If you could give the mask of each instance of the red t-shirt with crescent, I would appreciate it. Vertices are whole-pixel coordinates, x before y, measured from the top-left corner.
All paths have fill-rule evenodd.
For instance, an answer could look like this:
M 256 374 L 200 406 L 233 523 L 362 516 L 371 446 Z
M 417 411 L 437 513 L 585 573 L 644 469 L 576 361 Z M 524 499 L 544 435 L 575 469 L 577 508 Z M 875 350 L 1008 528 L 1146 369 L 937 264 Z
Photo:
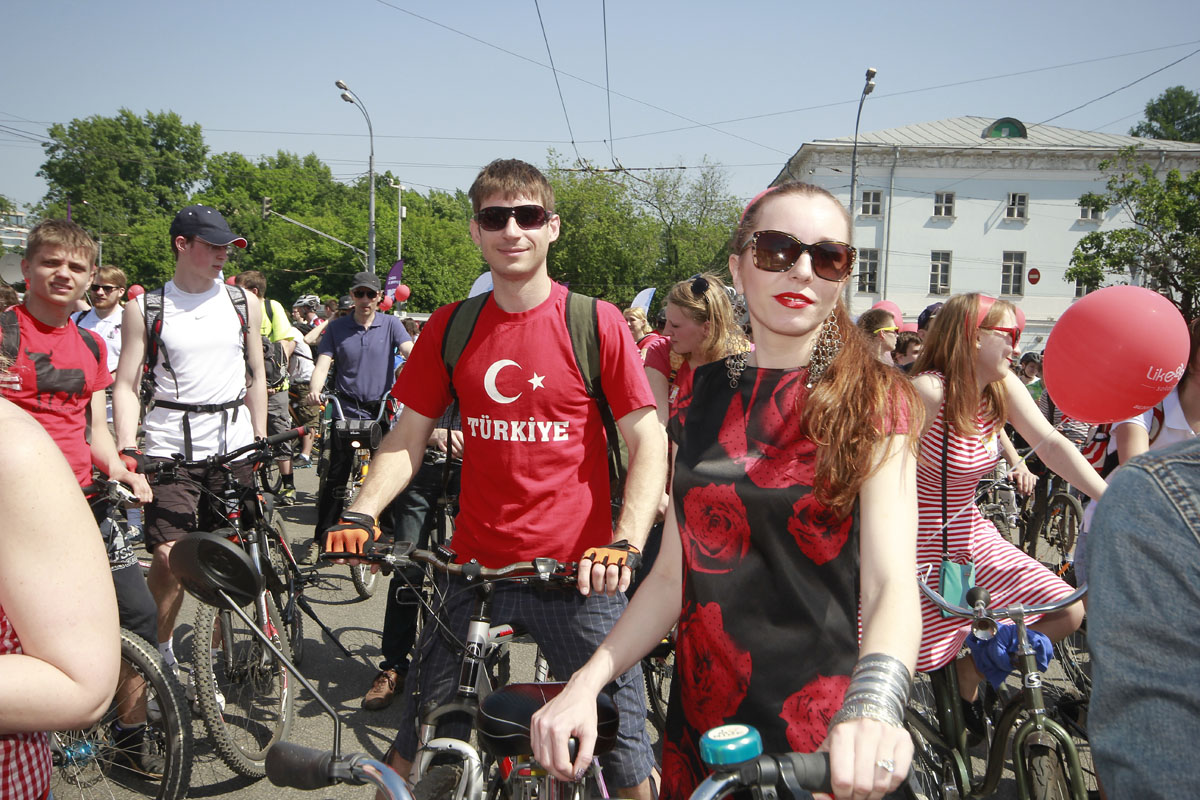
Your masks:
M 490 568 L 536 557 L 577 560 L 587 548 L 610 543 L 612 530 L 606 439 L 597 403 L 587 396 L 565 323 L 566 287 L 555 283 L 548 299 L 529 311 L 506 313 L 489 297 L 454 371 L 454 391 L 459 398 L 464 444 L 460 513 L 456 519 L 453 547 L 462 562 L 473 557 Z M 654 403 L 639 356 L 619 309 L 602 301 L 598 304 L 602 389 L 616 419 Z M 426 325 L 393 390 L 393 396 L 418 413 L 438 419 L 453 400 L 442 354 L 443 335 L 456 303 L 437 310 Z

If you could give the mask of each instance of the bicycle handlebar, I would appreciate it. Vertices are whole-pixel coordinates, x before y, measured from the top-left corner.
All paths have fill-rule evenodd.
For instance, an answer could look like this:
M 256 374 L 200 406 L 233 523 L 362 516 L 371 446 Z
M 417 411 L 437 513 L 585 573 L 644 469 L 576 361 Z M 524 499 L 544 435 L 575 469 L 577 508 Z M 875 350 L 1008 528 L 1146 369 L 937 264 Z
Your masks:
M 243 456 L 256 451 L 265 454 L 267 450 L 281 443 L 297 439 L 305 435 L 308 431 L 304 425 L 263 438 L 258 438 L 249 444 L 224 454 L 211 456 L 193 461 L 185 461 L 181 453 L 174 454 L 173 461 L 151 463 L 139 467 L 139 472 L 149 475 L 161 471 L 165 468 L 172 468 L 180 466 L 214 468 L 234 462 Z
M 452 561 L 454 553 L 448 550 L 430 551 L 415 549 L 411 542 L 397 543 L 391 551 L 379 551 L 367 554 L 337 553 L 321 553 L 320 559 L 328 561 L 351 559 L 380 564 L 389 570 L 415 563 L 425 564 L 448 574 L 462 576 L 470 580 L 492 581 L 508 579 L 533 578 L 546 582 L 573 583 L 576 579 L 578 562 L 561 562 L 553 558 L 541 557 L 526 561 L 515 562 L 498 568 L 486 567 L 473 560 L 461 565 Z
M 100 476 L 90 484 L 81 487 L 82 491 L 86 497 L 91 498 L 97 496 L 114 503 L 124 505 L 138 505 L 139 501 L 130 489 L 120 482 L 104 476 Z
M 1052 613 L 1068 607 L 1083 598 L 1087 592 L 1087 583 L 1083 584 L 1072 593 L 1061 600 L 1039 605 L 1027 606 L 1019 603 L 1010 605 L 1004 608 L 990 608 L 990 594 L 982 587 L 975 587 L 968 592 L 969 603 L 974 592 L 975 599 L 972 609 L 952 604 L 930 587 L 922 576 L 918 576 L 918 582 L 921 590 L 929 600 L 940 609 L 950 615 L 975 621 L 1004 619 Z
M 332 751 L 313 748 L 282 740 L 271 747 L 266 755 L 266 774 L 271 783 L 277 786 L 305 790 L 317 790 L 339 783 L 356 785 L 373 784 L 388 800 L 413 800 L 403 779 L 383 763 L 362 754 L 351 754 L 335 758 Z
M 829 758 L 828 752 L 814 753 L 790 753 L 774 755 L 763 755 L 751 760 L 718 771 L 704 780 L 690 795 L 690 800 L 717 800 L 739 790 L 752 788 L 756 786 L 776 786 L 781 780 L 792 790 L 804 790 L 812 792 L 831 792 Z

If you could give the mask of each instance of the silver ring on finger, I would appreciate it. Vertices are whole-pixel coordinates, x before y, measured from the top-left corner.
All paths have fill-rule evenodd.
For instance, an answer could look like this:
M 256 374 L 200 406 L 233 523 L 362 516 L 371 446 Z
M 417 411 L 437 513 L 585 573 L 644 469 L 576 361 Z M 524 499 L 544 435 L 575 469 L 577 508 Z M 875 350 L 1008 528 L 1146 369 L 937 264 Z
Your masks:
M 895 769 L 895 762 L 891 759 L 880 759 L 876 762 L 876 766 L 882 769 L 888 773 L 894 773 Z

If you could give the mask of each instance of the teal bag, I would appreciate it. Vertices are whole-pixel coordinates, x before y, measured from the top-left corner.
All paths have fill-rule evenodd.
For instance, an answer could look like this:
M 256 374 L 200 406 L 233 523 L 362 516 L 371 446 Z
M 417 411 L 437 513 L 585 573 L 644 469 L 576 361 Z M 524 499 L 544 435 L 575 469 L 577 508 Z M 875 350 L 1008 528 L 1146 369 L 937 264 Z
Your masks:
M 952 561 L 949 556 L 947 531 L 949 523 L 947 504 L 947 466 L 949 421 L 943 418 L 943 454 L 941 470 L 942 509 L 943 513 L 942 534 L 943 551 L 939 577 L 939 593 L 947 602 L 960 606 L 967 606 L 966 593 L 975 586 L 975 566 L 972 560 L 963 565 Z M 942 611 L 943 618 L 952 618 L 952 614 Z

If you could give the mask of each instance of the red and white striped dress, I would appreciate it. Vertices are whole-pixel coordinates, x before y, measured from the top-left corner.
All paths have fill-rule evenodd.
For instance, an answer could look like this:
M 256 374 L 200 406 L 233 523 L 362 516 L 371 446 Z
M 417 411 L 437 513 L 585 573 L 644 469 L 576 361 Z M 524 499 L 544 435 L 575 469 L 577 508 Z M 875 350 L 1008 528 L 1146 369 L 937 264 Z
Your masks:
M 983 517 L 974 501 L 978 481 L 995 467 L 999 456 L 998 434 L 1003 423 L 984 419 L 982 402 L 975 422 L 980 433 L 966 437 L 950 429 L 947 446 L 947 514 L 951 520 L 946 534 L 950 559 L 961 564 L 974 558 L 977 584 L 989 590 L 994 607 L 1018 603 L 1035 604 L 1055 601 L 1070 594 L 1073 589 L 1043 566 L 1003 538 L 992 523 Z M 942 556 L 942 515 L 941 468 L 945 407 L 944 401 L 934 422 L 921 439 L 917 478 L 919 517 L 917 560 L 919 574 L 937 590 Z M 922 596 L 922 640 L 917 669 L 931 672 L 956 658 L 970 630 L 969 623 L 956 618 L 944 619 L 940 611 Z M 941 373 L 929 372 L 944 383 Z M 1041 617 L 1027 617 L 1028 623 Z
M 7 799 L 14 798 L 20 800 L 42 798 L 47 795 L 51 770 L 50 748 L 47 733 L 0 734 L 0 797 Z M 0 654 L 19 654 L 23 652 L 15 630 L 0 606 Z

